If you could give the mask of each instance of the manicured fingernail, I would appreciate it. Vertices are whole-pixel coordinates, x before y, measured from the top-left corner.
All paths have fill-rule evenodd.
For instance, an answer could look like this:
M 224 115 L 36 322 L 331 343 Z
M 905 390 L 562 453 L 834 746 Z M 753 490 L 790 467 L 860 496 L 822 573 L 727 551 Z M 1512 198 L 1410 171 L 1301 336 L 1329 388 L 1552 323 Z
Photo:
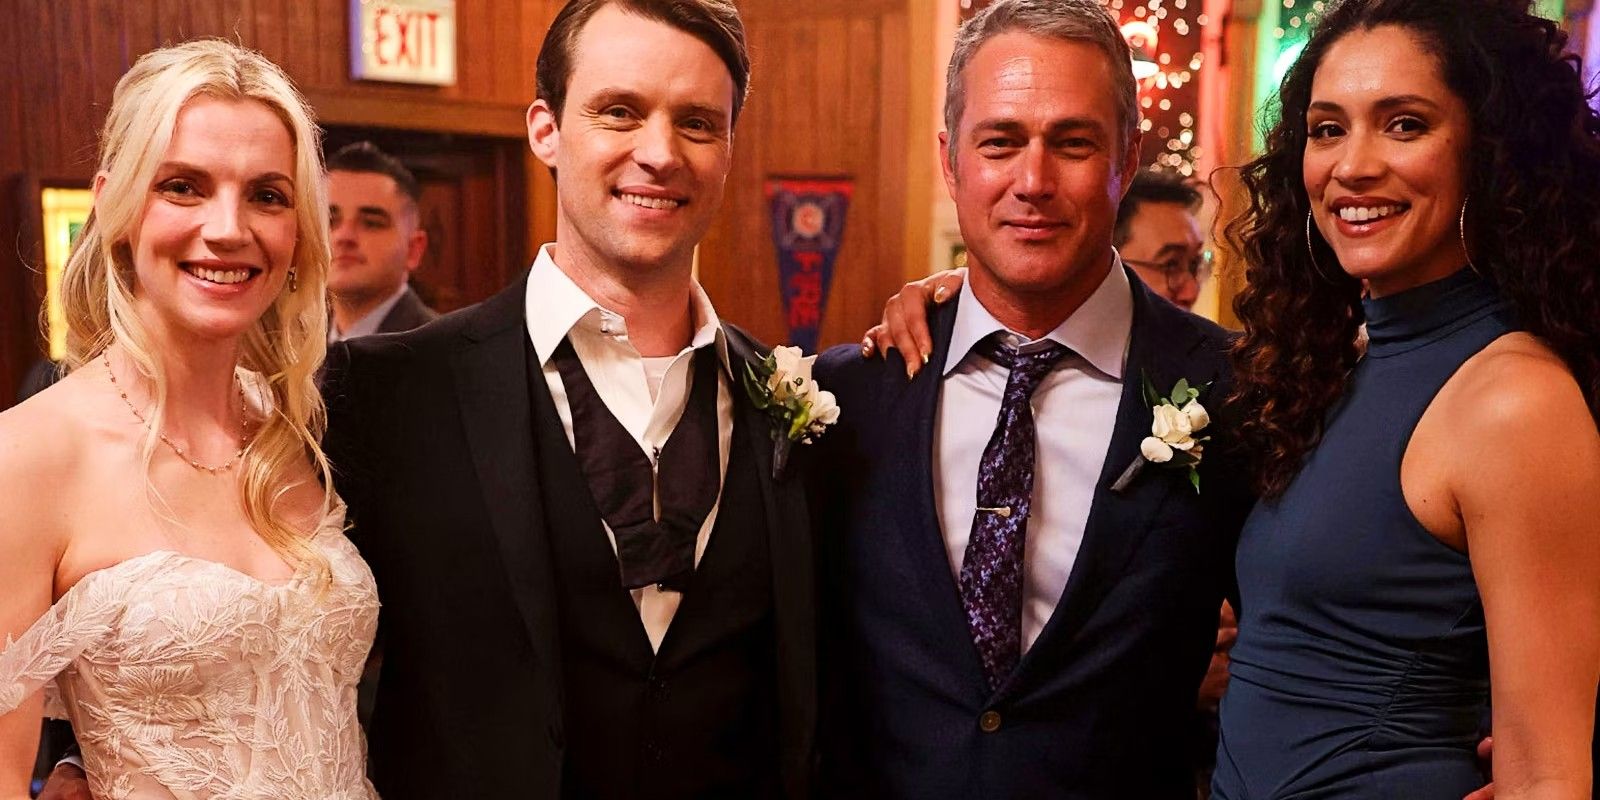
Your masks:
M 862 340 L 861 347 L 861 353 L 864 358 L 872 356 L 873 344 L 870 338 Z
M 949 293 L 948 287 L 941 286 L 936 289 L 933 298 L 935 303 L 941 303 L 945 300 Z
M 908 381 L 914 378 L 917 371 L 912 364 L 908 364 L 906 368 L 906 372 Z
M 931 354 L 925 351 L 921 355 L 922 363 L 925 365 L 930 362 Z

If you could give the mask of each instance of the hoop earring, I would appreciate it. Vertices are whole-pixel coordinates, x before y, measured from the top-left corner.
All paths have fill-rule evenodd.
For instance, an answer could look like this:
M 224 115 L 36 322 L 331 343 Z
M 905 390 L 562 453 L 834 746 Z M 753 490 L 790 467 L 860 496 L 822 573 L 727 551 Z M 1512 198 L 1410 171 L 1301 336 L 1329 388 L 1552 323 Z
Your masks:
M 1466 237 L 1465 228 L 1465 217 L 1468 203 L 1470 199 L 1470 195 L 1466 195 L 1464 199 L 1458 219 L 1458 230 L 1460 241 L 1466 261 L 1468 267 L 1482 278 L 1483 274 L 1476 266 L 1471 259 Z
M 1308 210 L 1306 217 L 1305 237 L 1307 250 L 1309 256 L 1315 270 L 1323 280 L 1331 284 L 1338 282 L 1333 278 L 1323 269 L 1315 256 L 1312 237 L 1312 212 Z
M 288 288 L 291 293 L 297 292 L 298 288 L 297 271 L 294 267 L 291 267 L 288 272 Z

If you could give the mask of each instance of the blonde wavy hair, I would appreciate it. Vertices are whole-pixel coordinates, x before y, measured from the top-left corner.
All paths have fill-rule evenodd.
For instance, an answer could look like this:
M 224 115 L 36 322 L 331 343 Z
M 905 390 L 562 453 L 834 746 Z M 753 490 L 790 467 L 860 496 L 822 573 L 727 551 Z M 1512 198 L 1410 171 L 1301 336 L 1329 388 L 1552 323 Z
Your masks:
M 331 474 L 319 443 L 327 420 L 315 377 L 326 353 L 326 287 L 330 250 L 319 132 L 311 109 L 282 70 L 260 54 L 220 39 L 201 39 L 153 51 L 142 56 L 119 81 L 100 137 L 99 188 L 95 203 L 64 268 L 61 290 L 68 329 L 66 369 L 76 369 L 96 358 L 115 341 L 123 347 L 141 374 L 154 385 L 156 406 L 142 450 L 147 468 L 157 443 L 169 388 L 153 343 L 134 306 L 135 277 L 129 240 L 143 217 L 158 166 L 168 148 L 181 110 L 195 97 L 260 101 L 280 117 L 292 137 L 294 150 L 294 206 L 298 236 L 291 264 L 299 283 L 296 291 L 284 290 L 242 338 L 240 365 L 262 377 L 253 388 L 266 412 L 240 461 L 244 509 L 254 529 L 270 547 L 292 564 L 310 565 L 326 579 L 328 562 L 310 544 L 310 535 L 291 524 L 278 507 L 308 457 L 323 481 L 323 517 L 332 509 Z

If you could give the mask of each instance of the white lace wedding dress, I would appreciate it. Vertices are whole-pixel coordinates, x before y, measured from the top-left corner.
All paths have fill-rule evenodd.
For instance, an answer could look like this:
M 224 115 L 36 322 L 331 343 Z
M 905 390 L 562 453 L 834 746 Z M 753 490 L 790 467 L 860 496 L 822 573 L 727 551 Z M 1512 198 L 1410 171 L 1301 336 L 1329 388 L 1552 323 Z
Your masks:
M 264 582 L 220 564 L 165 551 L 149 553 L 88 574 L 17 640 L 0 648 L 0 714 L 9 712 L 42 687 L 48 714 L 71 719 L 95 797 L 108 800 L 193 799 L 368 800 L 377 796 L 365 777 L 365 744 L 357 720 L 356 687 L 377 627 L 378 603 L 372 575 L 342 531 L 344 515 L 342 508 L 325 520 L 313 542 L 330 560 L 333 583 L 321 588 L 308 569 L 281 583 Z

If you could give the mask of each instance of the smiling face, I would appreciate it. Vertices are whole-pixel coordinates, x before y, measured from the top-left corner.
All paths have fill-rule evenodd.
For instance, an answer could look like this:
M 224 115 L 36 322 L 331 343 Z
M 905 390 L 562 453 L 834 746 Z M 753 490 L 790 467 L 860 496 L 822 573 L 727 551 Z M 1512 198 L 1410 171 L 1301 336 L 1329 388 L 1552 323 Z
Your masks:
M 214 339 L 240 336 L 264 313 L 284 287 L 297 242 L 297 220 L 294 208 L 294 149 L 288 127 L 267 105 L 255 100 L 223 100 L 201 96 L 190 100 L 179 113 L 170 143 L 157 168 L 141 217 L 129 240 L 136 278 L 134 300 L 146 322 L 175 335 Z
M 1137 165 L 1138 138 L 1125 148 L 1109 57 L 1092 44 L 1010 32 L 997 35 L 979 48 L 964 70 L 966 99 L 957 130 L 940 135 L 946 183 L 955 203 L 975 290 L 987 283 L 1014 305 L 1025 306 L 1045 298 L 1074 297 L 1081 303 L 1102 280 L 1109 265 L 1118 203 Z
M 610 5 L 598 10 L 577 35 L 565 107 L 558 121 L 544 99 L 535 101 L 529 112 L 530 139 L 535 155 L 558 172 L 558 259 L 581 260 L 596 269 L 629 272 L 679 268 L 687 275 L 694 247 L 707 232 L 721 201 L 730 164 L 734 81 L 726 65 L 708 45 L 686 32 Z
M 1470 118 L 1464 103 L 1444 83 L 1436 60 L 1415 36 L 1395 25 L 1350 33 L 1330 47 L 1315 74 L 1306 122 L 1308 137 L 1302 172 L 1316 225 L 1349 275 L 1368 282 L 1374 295 L 1390 294 L 1447 276 L 1467 263 L 1457 224 L 1465 197 L 1466 158 L 1470 140 Z

